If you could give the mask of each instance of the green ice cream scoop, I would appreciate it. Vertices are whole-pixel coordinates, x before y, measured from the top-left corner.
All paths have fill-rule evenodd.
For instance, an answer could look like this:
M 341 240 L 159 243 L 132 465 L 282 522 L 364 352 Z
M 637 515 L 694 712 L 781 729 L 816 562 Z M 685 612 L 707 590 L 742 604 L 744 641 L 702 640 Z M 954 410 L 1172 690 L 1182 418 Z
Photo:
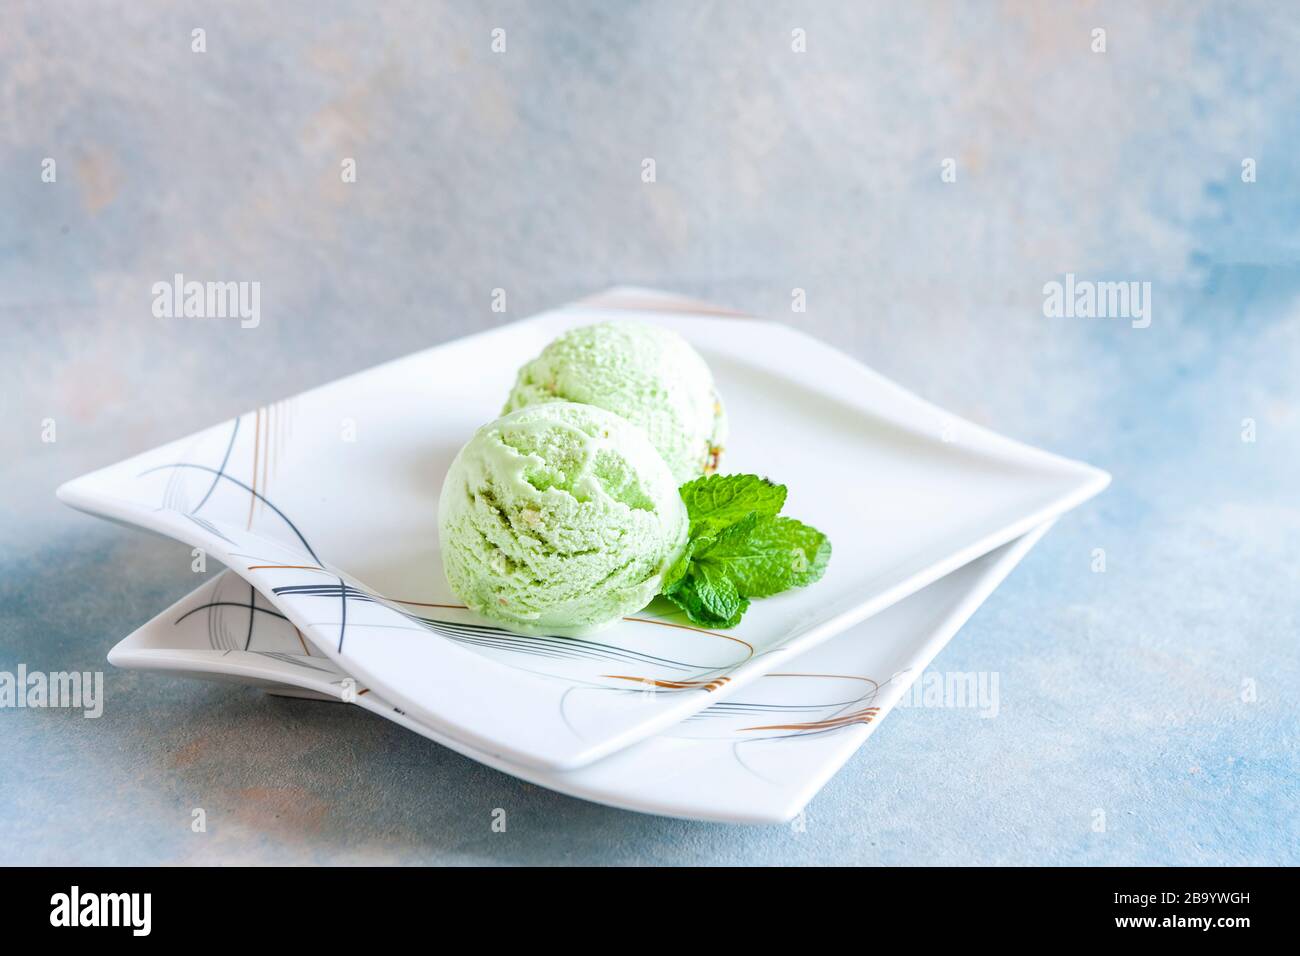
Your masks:
M 439 527 L 445 572 L 452 589 L 474 610 L 516 631 L 570 636 L 597 629 L 647 605 L 660 590 L 663 574 L 684 549 L 689 521 L 674 477 L 644 432 L 619 416 L 594 406 L 552 401 L 515 411 L 481 428 L 456 456 L 447 474 L 440 498 Z
M 522 367 L 503 411 L 507 413 L 541 403 L 563 401 L 593 405 L 614 412 L 644 429 L 680 484 L 716 470 L 726 432 L 726 417 L 709 369 L 699 354 L 678 334 L 656 326 L 631 323 L 606 323 L 572 329 L 551 342 L 537 357 Z

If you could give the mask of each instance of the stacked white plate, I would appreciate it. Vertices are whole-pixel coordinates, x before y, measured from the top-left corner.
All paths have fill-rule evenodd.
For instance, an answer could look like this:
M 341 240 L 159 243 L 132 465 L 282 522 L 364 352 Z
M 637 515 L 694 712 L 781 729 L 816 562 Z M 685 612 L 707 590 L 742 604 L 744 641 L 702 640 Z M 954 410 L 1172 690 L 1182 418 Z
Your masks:
M 589 300 L 419 353 L 329 384 L 74 480 L 58 490 L 72 507 L 184 540 L 229 568 L 115 646 L 109 657 L 114 665 L 261 685 L 274 693 L 351 701 L 488 765 L 556 790 L 629 809 L 688 818 L 775 823 L 793 817 L 856 749 L 943 646 L 1057 517 L 1105 488 L 1108 474 L 1004 438 L 932 406 L 843 354 L 793 329 L 648 290 L 618 289 Z M 790 488 L 786 512 L 826 532 L 835 547 L 827 573 L 818 584 L 757 602 L 735 630 L 702 631 L 662 601 L 590 638 L 528 637 L 497 628 L 460 606 L 442 574 L 436 529 L 438 492 L 449 461 L 478 426 L 497 416 L 517 369 L 566 327 L 610 320 L 655 322 L 684 334 L 711 365 L 732 426 L 721 471 L 765 474 Z

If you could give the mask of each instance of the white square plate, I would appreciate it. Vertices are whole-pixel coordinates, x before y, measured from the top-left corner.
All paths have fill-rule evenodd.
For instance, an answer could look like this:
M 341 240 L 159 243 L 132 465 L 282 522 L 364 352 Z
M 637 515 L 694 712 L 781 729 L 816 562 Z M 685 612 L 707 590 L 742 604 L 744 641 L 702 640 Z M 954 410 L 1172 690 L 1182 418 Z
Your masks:
M 62 500 L 82 510 L 163 533 L 204 549 L 265 594 L 317 650 L 421 724 L 486 756 L 540 769 L 565 770 L 588 764 L 684 719 L 817 644 L 1079 504 L 1106 486 L 1108 474 L 1018 443 L 941 411 L 843 354 L 783 324 L 735 318 L 653 293 L 621 291 L 437 347 L 361 372 L 74 480 L 58 490 Z M 724 634 L 687 627 L 679 616 L 657 605 L 587 640 L 519 636 L 495 627 L 459 607 L 442 574 L 436 529 L 437 496 L 450 459 L 478 426 L 497 415 L 517 368 L 565 328 L 601 321 L 629 319 L 659 323 L 683 333 L 711 364 L 732 424 L 722 472 L 759 472 L 790 487 L 786 512 L 827 532 L 835 551 L 822 582 L 755 603 L 739 627 Z
M 354 702 L 392 721 L 505 772 L 570 795 L 636 811 L 725 822 L 774 823 L 794 817 L 860 745 L 945 644 L 1047 529 L 1043 527 L 978 559 L 791 661 L 782 671 L 764 675 L 727 700 L 716 703 L 683 722 L 589 766 L 566 772 L 543 771 L 492 758 L 422 725 L 349 676 L 316 651 L 272 604 L 231 571 L 221 573 L 119 643 L 108 656 L 114 666 L 256 685 L 277 694 Z

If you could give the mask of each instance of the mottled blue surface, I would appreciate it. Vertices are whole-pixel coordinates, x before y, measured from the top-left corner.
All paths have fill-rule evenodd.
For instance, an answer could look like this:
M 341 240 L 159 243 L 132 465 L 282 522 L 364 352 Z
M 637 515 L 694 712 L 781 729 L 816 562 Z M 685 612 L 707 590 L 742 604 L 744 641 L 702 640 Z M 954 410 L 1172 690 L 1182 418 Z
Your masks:
M 111 644 L 196 585 L 186 548 L 69 512 L 52 498 L 58 482 L 305 387 L 619 282 L 666 287 L 793 322 L 960 415 L 1112 471 L 1112 489 L 1060 522 L 937 660 L 939 670 L 999 672 L 1000 714 L 917 708 L 895 713 L 809 807 L 805 832 L 643 818 L 556 795 L 494 772 L 356 709 L 267 698 L 254 691 L 110 670 L 106 714 L 97 721 L 64 711 L 0 710 L 0 862 L 887 863 L 1300 863 L 1297 742 L 1300 674 L 1300 14 L 1282 4 L 387 4 L 354 8 L 342 3 L 118 3 L 5 3 L 0 22 L 0 670 L 100 669 Z M 174 274 L 262 282 L 262 325 L 154 319 L 150 287 Z M 1064 275 L 1152 282 L 1153 323 L 1043 317 L 1042 285 Z M 358 182 L 340 182 L 342 158 L 357 159 Z M 208 833 L 190 832 L 193 807 L 207 810 Z M 507 289 L 509 314 L 490 311 L 495 287 Z M 807 290 L 808 312 L 791 313 L 791 289 Z M 491 832 L 494 807 L 508 810 L 508 832 Z M 490 52 L 492 28 L 506 29 L 506 53 Z M 207 53 L 191 52 L 192 28 L 206 29 Z M 643 158 L 656 159 L 657 182 L 640 181 Z M 1107 52 L 1091 52 L 1094 27 L 1106 28 Z M 806 30 L 807 53 L 791 51 L 792 29 Z M 1241 181 L 1245 157 L 1257 160 L 1258 182 Z M 43 158 L 56 159 L 57 181 L 41 182 Z M 56 420 L 57 442 L 41 442 L 43 419 Z M 957 182 L 939 179 L 947 157 L 956 160 Z

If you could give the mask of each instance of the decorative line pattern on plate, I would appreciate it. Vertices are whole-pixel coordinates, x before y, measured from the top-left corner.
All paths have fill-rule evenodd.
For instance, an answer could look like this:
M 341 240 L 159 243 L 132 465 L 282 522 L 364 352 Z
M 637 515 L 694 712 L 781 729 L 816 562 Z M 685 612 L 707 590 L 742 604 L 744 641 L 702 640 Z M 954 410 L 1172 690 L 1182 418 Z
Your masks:
M 718 702 L 689 717 L 687 724 L 706 725 L 724 722 L 735 723 L 738 717 L 783 714 L 826 714 L 814 720 L 723 728 L 723 738 L 732 738 L 737 746 L 763 740 L 784 740 L 814 736 L 851 726 L 869 724 L 879 712 L 879 706 L 860 706 L 874 698 L 883 684 L 861 675 L 784 672 L 765 675 L 760 681 L 785 678 L 816 681 L 856 681 L 869 686 L 862 694 L 847 700 L 828 700 L 812 698 L 796 703 L 766 703 L 757 701 L 733 700 Z M 170 623 L 175 628 L 199 612 L 207 612 L 211 647 L 227 656 L 244 652 L 308 671 L 338 677 L 329 683 L 337 687 L 350 678 L 327 660 L 312 657 L 304 641 L 305 655 L 281 650 L 252 650 L 255 640 L 264 647 L 283 647 L 290 629 L 302 643 L 301 635 L 283 613 L 256 603 L 262 595 L 253 588 L 248 601 L 226 600 L 221 587 L 230 580 L 219 576 L 209 598 L 183 613 Z M 228 646 L 222 614 L 227 608 L 239 608 L 248 612 L 247 636 L 243 648 Z M 628 677 L 622 678 L 659 687 L 699 687 L 705 681 L 665 681 Z M 356 600 L 373 600 L 361 591 L 351 596 Z M 756 738 L 754 732 L 790 731 Z M 733 752 L 740 765 L 750 772 L 756 772 Z M 358 698 L 370 692 L 369 687 L 356 690 Z M 327 585 L 325 597 L 333 598 L 335 592 Z M 713 683 L 724 683 L 730 678 L 722 677 Z M 528 636 L 502 632 L 520 639 Z M 559 642 L 573 639 L 553 638 Z
M 240 427 L 240 418 L 233 420 L 232 433 L 220 468 L 214 470 L 209 466 L 188 462 L 178 462 L 155 466 L 140 473 L 137 477 L 143 477 L 158 471 L 169 469 L 179 470 L 186 468 L 209 472 L 214 475 L 212 485 L 202 501 L 207 502 L 213 487 L 223 479 L 250 493 L 249 528 L 251 528 L 253 502 L 258 501 L 270 508 L 288 527 L 314 560 L 319 564 L 320 559 L 303 534 L 289 517 L 263 494 L 256 490 L 258 449 L 261 443 L 261 408 L 256 411 L 257 425 L 254 448 L 253 485 L 246 484 L 226 473 L 225 468 Z M 346 593 L 341 598 L 338 644 L 337 649 L 342 652 L 347 624 L 347 606 Z M 339 577 L 340 587 L 346 583 Z M 164 498 L 163 507 L 169 506 Z
M 645 664 L 681 671 L 710 671 L 716 668 L 648 654 L 584 638 L 520 634 L 495 626 L 424 617 L 393 606 L 391 600 L 350 585 L 344 585 L 345 600 L 374 603 L 389 607 L 409 620 L 459 643 L 506 649 L 535 656 L 574 660 L 581 659 L 619 661 Z M 279 585 L 271 590 L 278 595 L 313 596 L 332 598 L 339 594 L 340 585 L 322 584 Z M 714 680 L 665 681 L 619 675 L 600 675 L 608 678 L 655 684 L 660 687 L 682 689 L 698 687 L 711 691 L 730 678 Z

